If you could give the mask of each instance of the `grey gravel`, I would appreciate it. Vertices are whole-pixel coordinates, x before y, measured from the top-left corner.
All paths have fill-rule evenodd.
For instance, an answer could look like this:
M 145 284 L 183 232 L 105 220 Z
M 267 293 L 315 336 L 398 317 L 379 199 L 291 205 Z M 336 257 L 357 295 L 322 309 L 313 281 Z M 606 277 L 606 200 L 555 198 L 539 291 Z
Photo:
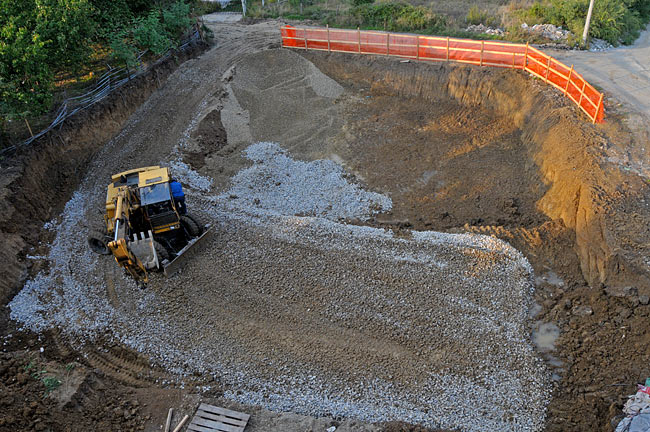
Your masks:
M 108 339 L 139 351 L 177 376 L 180 383 L 195 372 L 225 384 L 225 396 L 239 402 L 303 414 L 351 417 L 366 421 L 399 420 L 431 426 L 474 431 L 537 431 L 543 428 L 550 381 L 545 366 L 533 350 L 526 327 L 533 287 L 531 267 L 521 254 L 502 240 L 474 234 L 456 235 L 433 232 L 414 232 L 409 236 L 396 236 L 392 231 L 340 223 L 341 218 L 363 219 L 392 206 L 389 197 L 364 190 L 334 162 L 322 160 L 308 162 L 295 160 L 276 143 L 256 143 L 244 153 L 254 163 L 233 177 L 228 191 L 220 194 L 211 193 L 211 180 L 176 162 L 174 174 L 188 186 L 188 206 L 216 226 L 213 241 L 178 275 L 170 279 L 154 274 L 146 290 L 141 290 L 118 270 L 111 258 L 92 255 L 85 244 L 86 216 L 103 199 L 103 185 L 95 179 L 86 179 L 56 222 L 56 237 L 49 252 L 50 270 L 29 281 L 11 303 L 11 318 L 36 331 L 59 327 L 78 347 Z

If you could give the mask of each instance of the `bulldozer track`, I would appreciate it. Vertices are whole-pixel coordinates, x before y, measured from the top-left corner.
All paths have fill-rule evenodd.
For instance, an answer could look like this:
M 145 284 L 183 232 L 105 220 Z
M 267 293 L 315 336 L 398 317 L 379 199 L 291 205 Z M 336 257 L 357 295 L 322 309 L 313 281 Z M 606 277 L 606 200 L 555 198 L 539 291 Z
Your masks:
M 535 228 L 530 229 L 521 227 L 513 228 L 506 228 L 502 226 L 475 226 L 466 224 L 462 227 L 468 232 L 485 235 L 493 236 L 517 245 L 525 245 L 531 248 L 537 247 L 541 244 L 542 240 L 539 229 Z
M 78 356 L 79 361 L 91 369 L 96 369 L 113 379 L 123 384 L 135 387 L 147 387 L 152 384 L 160 383 L 172 384 L 178 380 L 174 375 L 167 373 L 154 366 L 144 357 L 124 347 L 117 346 L 105 347 L 100 344 L 91 347 L 87 345 L 80 350 L 74 349 L 61 333 L 57 331 L 53 335 L 57 350 L 62 357 Z

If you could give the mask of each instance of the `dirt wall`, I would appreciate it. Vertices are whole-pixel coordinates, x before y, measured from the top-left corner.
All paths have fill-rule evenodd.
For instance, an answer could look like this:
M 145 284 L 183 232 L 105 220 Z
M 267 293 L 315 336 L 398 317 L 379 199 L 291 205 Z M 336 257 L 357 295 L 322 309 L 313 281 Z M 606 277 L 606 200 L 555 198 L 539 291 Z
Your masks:
M 42 229 L 44 224 L 60 212 L 86 173 L 88 164 L 94 154 L 120 130 L 126 121 L 155 90 L 165 83 L 166 78 L 185 60 L 199 54 L 206 48 L 203 44 L 199 44 L 156 66 L 146 73 L 134 79 L 100 103 L 78 114 L 28 147 L 0 162 L 3 174 L 0 180 L 0 198 L 3 210 L 0 214 L 0 259 L 4 264 L 0 269 L 0 304 L 6 304 L 17 291 L 28 274 L 38 270 L 27 256 L 40 254 L 39 242 L 47 239 L 48 233 Z
M 594 126 L 563 96 L 540 81 L 531 83 L 528 77 L 519 71 L 486 69 L 446 64 L 397 63 L 394 59 L 368 58 L 345 62 L 348 55 L 340 54 L 305 53 L 307 57 L 328 75 L 364 81 L 374 89 L 385 87 L 403 97 L 421 97 L 433 103 L 451 97 L 466 105 L 486 108 L 510 119 L 521 131 L 521 138 L 527 149 L 530 158 L 537 164 L 547 187 L 546 193 L 537 202 L 538 209 L 552 220 L 560 222 L 575 232 L 575 250 L 578 255 L 583 276 L 590 285 L 596 287 L 602 285 L 620 287 L 631 285 L 638 287 L 640 292 L 650 293 L 650 277 L 642 261 L 643 239 L 649 238 L 643 223 L 632 220 L 620 223 L 624 213 L 647 214 L 649 210 L 639 202 L 622 199 L 631 193 L 641 196 L 648 194 L 648 188 L 641 178 L 626 173 L 617 166 L 605 163 L 607 144 L 621 136 L 623 127 L 616 118 L 610 118 L 608 126 Z

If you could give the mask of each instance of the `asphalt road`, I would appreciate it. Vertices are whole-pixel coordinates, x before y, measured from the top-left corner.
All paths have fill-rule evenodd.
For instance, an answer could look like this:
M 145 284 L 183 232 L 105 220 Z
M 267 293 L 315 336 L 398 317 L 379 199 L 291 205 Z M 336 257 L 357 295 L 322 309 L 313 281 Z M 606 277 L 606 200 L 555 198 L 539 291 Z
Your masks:
M 646 29 L 634 45 L 621 47 L 602 52 L 574 51 L 566 51 L 554 50 L 552 55 L 567 65 L 574 64 L 576 70 L 588 79 L 591 83 L 599 86 L 607 92 L 606 96 L 613 97 L 636 111 L 650 115 L 650 30 Z

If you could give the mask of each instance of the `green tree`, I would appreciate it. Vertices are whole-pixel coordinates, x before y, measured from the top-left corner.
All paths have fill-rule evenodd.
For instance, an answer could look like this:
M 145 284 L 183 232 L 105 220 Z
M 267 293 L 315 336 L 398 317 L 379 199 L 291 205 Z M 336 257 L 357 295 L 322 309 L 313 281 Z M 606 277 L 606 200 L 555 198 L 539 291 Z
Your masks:
M 51 93 L 54 74 L 67 68 L 78 69 L 86 60 L 90 52 L 90 42 L 94 29 L 91 7 L 86 0 L 0 0 L 0 111 L 4 117 L 15 117 L 44 112 L 50 108 L 52 97 Z

